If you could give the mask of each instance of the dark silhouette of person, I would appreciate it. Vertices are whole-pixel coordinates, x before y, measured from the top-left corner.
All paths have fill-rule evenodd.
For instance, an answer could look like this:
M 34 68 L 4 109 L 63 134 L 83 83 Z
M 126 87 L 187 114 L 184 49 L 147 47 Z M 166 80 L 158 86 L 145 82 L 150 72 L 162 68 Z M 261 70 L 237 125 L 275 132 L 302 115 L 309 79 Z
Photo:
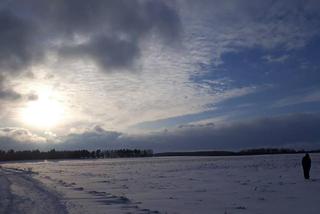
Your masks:
M 309 179 L 310 178 L 309 171 L 310 173 L 311 163 L 311 159 L 308 153 L 306 153 L 304 157 L 302 159 L 302 164 L 303 168 L 304 176 L 305 179 Z

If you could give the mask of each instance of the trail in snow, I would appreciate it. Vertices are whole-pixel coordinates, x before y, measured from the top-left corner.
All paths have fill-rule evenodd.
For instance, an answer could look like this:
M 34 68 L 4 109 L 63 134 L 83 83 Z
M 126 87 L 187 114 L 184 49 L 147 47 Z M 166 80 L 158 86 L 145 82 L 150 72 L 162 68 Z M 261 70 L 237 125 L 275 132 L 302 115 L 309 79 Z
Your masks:
M 0 168 L 0 213 L 11 214 L 23 214 L 27 213 L 46 214 L 63 214 L 67 213 L 66 208 L 55 193 L 47 190 L 43 185 L 26 174 L 26 172 L 7 169 Z

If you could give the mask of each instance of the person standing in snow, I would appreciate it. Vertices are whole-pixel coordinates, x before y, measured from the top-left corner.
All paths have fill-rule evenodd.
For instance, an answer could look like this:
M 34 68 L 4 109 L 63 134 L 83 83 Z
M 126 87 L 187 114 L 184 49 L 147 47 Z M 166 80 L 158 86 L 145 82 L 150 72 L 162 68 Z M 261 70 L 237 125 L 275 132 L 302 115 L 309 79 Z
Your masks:
M 304 177 L 305 179 L 309 179 L 310 178 L 309 171 L 310 173 L 311 163 L 311 159 L 308 153 L 306 153 L 304 157 L 302 159 L 302 164 L 304 173 Z

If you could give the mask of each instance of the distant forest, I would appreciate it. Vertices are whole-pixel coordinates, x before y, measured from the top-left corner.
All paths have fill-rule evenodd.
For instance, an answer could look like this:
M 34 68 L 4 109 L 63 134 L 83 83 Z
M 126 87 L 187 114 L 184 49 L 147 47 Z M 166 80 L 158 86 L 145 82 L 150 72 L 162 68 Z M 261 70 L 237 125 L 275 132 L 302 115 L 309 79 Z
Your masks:
M 18 151 L 10 150 L 6 151 L 0 150 L 0 161 L 32 160 L 39 160 L 62 159 L 87 159 L 110 158 L 149 157 L 177 156 L 230 156 L 253 155 L 278 154 L 292 154 L 309 152 L 310 153 L 320 153 L 320 150 L 314 150 L 310 151 L 289 149 L 267 148 L 261 148 L 257 149 L 253 149 L 243 150 L 238 152 L 226 151 L 206 151 L 184 152 L 170 152 L 158 153 L 154 154 L 152 150 L 127 149 L 111 150 L 100 150 L 100 149 L 93 151 L 84 150 L 66 151 L 57 151 L 54 149 L 45 152 L 37 150 Z
M 18 151 L 10 150 L 6 151 L 0 150 L 0 161 L 23 160 L 35 160 L 58 159 L 83 159 L 106 158 L 115 158 L 138 157 L 149 157 L 153 156 L 153 150 L 144 150 L 132 149 L 134 150 L 127 149 L 111 150 L 107 150 L 103 151 L 99 149 L 95 151 L 82 150 L 68 151 L 57 151 L 53 148 L 52 150 L 45 152 L 37 150 Z
M 251 155 L 256 155 L 277 154 L 289 154 L 304 153 L 308 152 L 309 153 L 320 153 L 320 150 L 312 150 L 308 151 L 283 148 L 259 148 L 257 149 L 252 149 L 244 150 L 236 152 L 228 151 L 204 151 L 184 152 L 170 152 L 158 153 L 154 155 L 159 157 L 164 156 L 232 156 Z

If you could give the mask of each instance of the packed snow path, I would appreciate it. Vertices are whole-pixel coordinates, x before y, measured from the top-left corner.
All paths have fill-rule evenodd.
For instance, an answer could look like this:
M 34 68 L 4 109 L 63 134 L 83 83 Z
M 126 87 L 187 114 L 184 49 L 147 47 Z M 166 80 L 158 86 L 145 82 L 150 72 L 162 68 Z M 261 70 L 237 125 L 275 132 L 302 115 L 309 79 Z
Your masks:
M 60 202 L 59 197 L 53 193 L 47 190 L 43 185 L 26 174 L 26 172 L 0 168 L 0 213 L 11 214 L 23 214 L 27 213 L 42 214 L 62 214 L 67 213 L 64 205 Z

